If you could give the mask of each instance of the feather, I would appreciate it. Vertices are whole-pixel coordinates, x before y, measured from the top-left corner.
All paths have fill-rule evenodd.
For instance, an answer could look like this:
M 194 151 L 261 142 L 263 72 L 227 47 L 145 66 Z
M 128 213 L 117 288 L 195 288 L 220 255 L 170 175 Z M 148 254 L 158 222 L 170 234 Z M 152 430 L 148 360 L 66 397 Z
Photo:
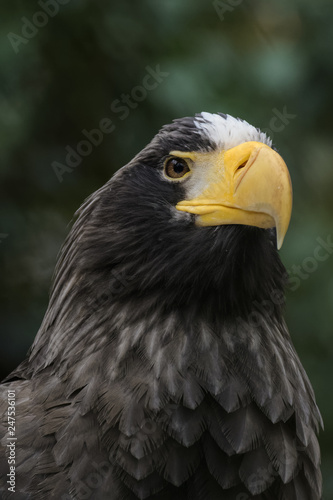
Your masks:
M 239 484 L 240 481 L 239 476 L 239 470 L 242 460 L 242 456 L 240 455 L 230 457 L 223 452 L 209 435 L 207 434 L 204 441 L 204 449 L 207 466 L 209 471 L 223 489 L 228 489 Z
M 245 454 L 242 460 L 239 472 L 240 477 L 246 487 L 252 495 L 258 495 L 267 489 L 273 482 L 276 476 L 268 456 L 264 448 L 262 447 Z
M 251 401 L 251 397 L 248 389 L 246 384 L 240 380 L 237 374 L 229 373 L 228 377 L 225 382 L 225 388 L 218 394 L 214 397 L 218 402 L 228 413 L 233 412 L 237 410 L 241 407 L 246 405 Z
M 233 449 L 239 454 L 246 452 L 255 448 L 262 444 L 263 435 L 268 424 L 267 420 L 256 406 L 253 403 L 248 406 L 237 410 L 235 412 L 224 415 L 221 425 L 225 436 L 230 443 Z
M 173 410 L 169 417 L 163 419 L 163 414 L 161 415 L 161 419 L 166 421 L 166 428 L 168 433 L 179 443 L 187 447 L 189 447 L 195 443 L 200 438 L 207 426 L 207 417 L 209 414 L 209 409 L 204 401 L 201 405 L 194 410 L 189 409 L 179 405 Z
M 183 447 L 177 443 L 174 442 L 169 452 L 167 460 L 164 466 L 162 467 L 161 472 L 167 481 L 176 486 L 182 485 L 194 472 L 199 465 L 201 457 L 201 452 L 200 447 L 196 444 L 188 448 Z
M 265 448 L 272 462 L 273 466 L 280 476 L 284 483 L 288 483 L 293 477 L 298 466 L 298 457 L 297 444 L 290 428 L 285 423 L 279 423 L 268 427 L 265 430 Z
M 196 474 L 191 482 L 188 487 L 188 493 L 187 498 L 194 500 L 220 500 L 224 497 L 225 493 L 221 491 L 221 488 L 218 483 L 213 477 L 208 470 L 204 463 L 198 469 Z

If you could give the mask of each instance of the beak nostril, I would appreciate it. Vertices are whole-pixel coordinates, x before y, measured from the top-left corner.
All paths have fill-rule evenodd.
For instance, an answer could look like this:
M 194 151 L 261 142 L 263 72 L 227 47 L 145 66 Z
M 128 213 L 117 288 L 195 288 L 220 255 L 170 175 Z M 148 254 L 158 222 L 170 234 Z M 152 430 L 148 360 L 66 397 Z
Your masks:
M 247 165 L 248 160 L 245 161 L 241 164 L 238 166 L 237 171 L 241 170 L 243 168 Z

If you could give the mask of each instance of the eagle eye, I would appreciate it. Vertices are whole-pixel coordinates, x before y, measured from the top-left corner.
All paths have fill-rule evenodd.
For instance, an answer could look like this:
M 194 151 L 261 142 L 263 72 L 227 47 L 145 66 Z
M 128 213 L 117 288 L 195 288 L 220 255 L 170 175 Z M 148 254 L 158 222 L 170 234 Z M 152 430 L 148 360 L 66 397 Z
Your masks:
M 166 161 L 165 166 L 165 173 L 167 177 L 174 179 L 179 179 L 185 176 L 190 170 L 190 169 L 185 159 L 179 158 L 170 158 Z

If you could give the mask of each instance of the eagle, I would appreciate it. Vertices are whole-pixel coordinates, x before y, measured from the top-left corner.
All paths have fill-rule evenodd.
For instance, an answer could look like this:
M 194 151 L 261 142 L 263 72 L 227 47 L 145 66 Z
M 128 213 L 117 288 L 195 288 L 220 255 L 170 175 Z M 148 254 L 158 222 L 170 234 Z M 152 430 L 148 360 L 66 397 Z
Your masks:
M 267 134 L 243 120 L 226 114 L 204 112 L 165 124 L 148 145 L 83 203 L 59 255 L 46 315 L 25 360 L 1 384 L 1 498 L 76 500 L 170 500 L 320 500 L 321 492 L 320 451 L 317 438 L 322 422 L 311 384 L 300 361 L 283 318 L 287 275 L 278 253 L 288 228 L 292 207 L 292 189 L 288 168 Z

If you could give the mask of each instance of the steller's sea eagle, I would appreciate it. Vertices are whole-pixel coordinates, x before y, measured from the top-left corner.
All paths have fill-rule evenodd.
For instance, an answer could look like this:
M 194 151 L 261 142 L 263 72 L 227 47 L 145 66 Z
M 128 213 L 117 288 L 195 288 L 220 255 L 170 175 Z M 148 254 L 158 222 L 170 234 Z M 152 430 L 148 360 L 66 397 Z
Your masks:
M 320 452 L 316 435 L 322 422 L 311 386 L 292 343 L 282 315 L 286 274 L 277 252 L 283 241 L 291 216 L 292 192 L 288 169 L 266 134 L 242 120 L 223 114 L 204 113 L 176 120 L 162 128 L 150 143 L 83 204 L 58 259 L 48 310 L 26 360 L 1 384 L 1 430 L 0 487 L 3 499 L 186 500 L 319 500 L 321 496 Z

